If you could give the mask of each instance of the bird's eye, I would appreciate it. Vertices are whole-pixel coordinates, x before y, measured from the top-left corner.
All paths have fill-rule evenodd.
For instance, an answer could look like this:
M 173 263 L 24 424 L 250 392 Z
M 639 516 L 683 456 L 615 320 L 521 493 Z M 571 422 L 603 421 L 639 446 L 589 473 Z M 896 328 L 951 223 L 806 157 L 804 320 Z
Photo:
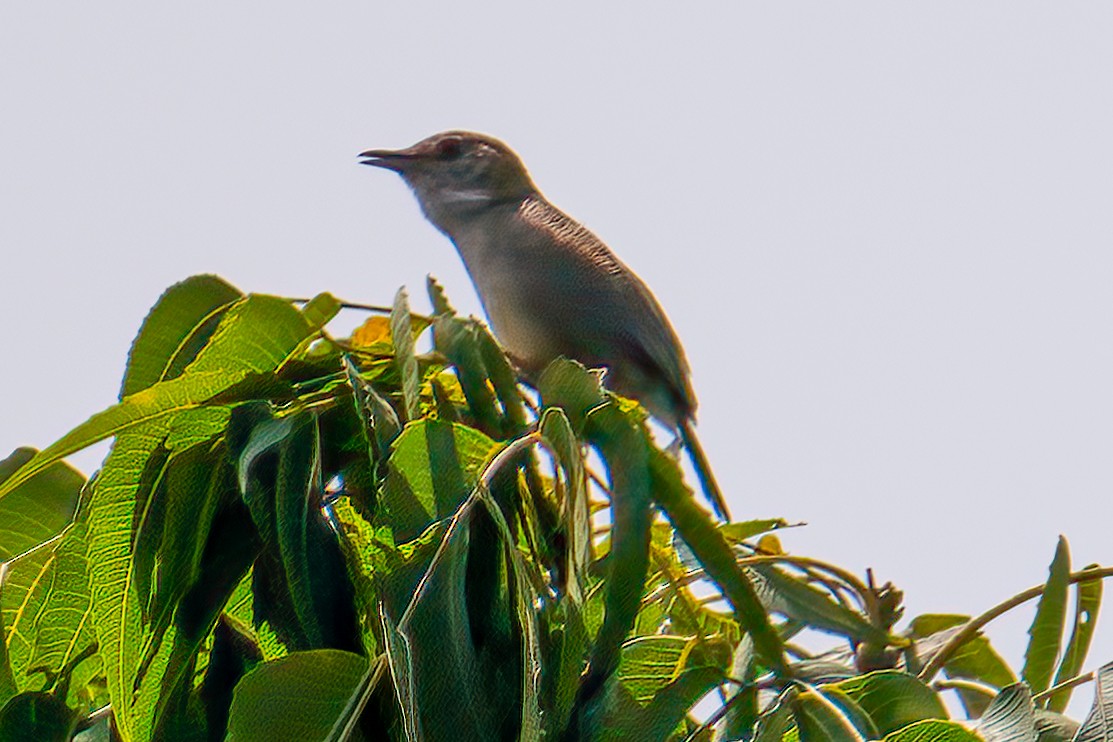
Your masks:
M 456 138 L 447 138 L 437 143 L 436 150 L 438 158 L 444 160 L 453 159 L 460 156 L 462 152 L 462 143 L 460 139 Z

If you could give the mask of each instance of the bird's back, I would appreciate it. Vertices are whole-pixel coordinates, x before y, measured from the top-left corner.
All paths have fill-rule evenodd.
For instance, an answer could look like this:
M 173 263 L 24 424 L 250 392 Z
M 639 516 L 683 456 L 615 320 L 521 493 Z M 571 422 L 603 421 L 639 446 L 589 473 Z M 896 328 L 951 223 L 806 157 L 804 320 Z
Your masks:
M 644 283 L 608 249 L 595 234 L 536 194 L 499 211 L 494 225 L 488 213 L 480 226 L 449 231 L 465 261 L 496 332 L 509 351 L 530 371 L 537 371 L 561 354 L 589 365 L 608 367 L 608 384 L 619 393 L 639 399 L 657 417 L 674 427 L 692 417 L 697 403 L 689 379 L 690 371 L 680 343 L 660 306 Z

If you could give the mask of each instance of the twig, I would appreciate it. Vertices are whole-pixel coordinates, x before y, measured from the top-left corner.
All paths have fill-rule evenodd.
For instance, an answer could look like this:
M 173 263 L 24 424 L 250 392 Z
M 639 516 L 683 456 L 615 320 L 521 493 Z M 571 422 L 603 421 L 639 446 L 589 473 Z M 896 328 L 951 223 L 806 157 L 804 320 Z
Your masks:
M 1094 680 L 1096 672 L 1092 671 L 1071 678 L 1055 685 L 1042 692 L 1033 695 L 1033 701 L 1038 703 L 1060 691 L 1070 689 Z
M 1042 584 L 1028 589 L 1006 600 L 967 622 L 931 659 L 923 668 L 918 676 L 921 681 L 928 682 L 945 664 L 960 647 L 972 638 L 988 623 L 1011 609 L 1043 594 L 1046 586 Z M 1068 579 L 1071 584 L 1113 576 L 1113 567 L 1085 569 L 1071 574 Z

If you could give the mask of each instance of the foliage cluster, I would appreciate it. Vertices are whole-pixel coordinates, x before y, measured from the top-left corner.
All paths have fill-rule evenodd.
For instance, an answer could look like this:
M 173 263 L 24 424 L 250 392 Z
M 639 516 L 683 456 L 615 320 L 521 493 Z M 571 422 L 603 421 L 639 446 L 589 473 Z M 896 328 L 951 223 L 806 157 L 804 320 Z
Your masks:
M 604 391 L 597 373 L 559 360 L 528 391 L 483 325 L 457 315 L 431 282 L 432 318 L 410 314 L 405 294 L 343 341 L 325 330 L 342 305 L 327 293 L 305 303 L 242 293 L 218 278 L 200 275 L 169 288 L 149 314 L 134 342 L 118 402 L 40 452 L 22 448 L 0 464 L 0 740 L 370 739 L 537 740 L 1093 740 L 1113 737 L 1113 668 L 1098 671 L 1093 712 L 1081 726 L 1062 714 L 1083 669 L 1108 571 L 1095 566 L 1072 574 L 1065 541 L 1058 545 L 1047 582 L 978 617 L 923 614 L 899 631 L 901 593 L 815 559 L 785 554 L 773 532 L 789 525 L 778 518 L 717 525 L 696 501 L 671 453 L 658 445 L 640 406 Z M 1015 673 L 980 631 L 986 620 L 1032 597 L 1040 600 L 1023 668 Z M 109 437 L 115 440 L 102 468 L 88 481 L 63 461 L 74 452 Z M 818 630 L 835 644 L 828 652 L 810 653 L 797 640 Z M 414 339 L 431 331 L 433 350 L 419 354 Z M 951 720 L 946 695 L 965 718 Z

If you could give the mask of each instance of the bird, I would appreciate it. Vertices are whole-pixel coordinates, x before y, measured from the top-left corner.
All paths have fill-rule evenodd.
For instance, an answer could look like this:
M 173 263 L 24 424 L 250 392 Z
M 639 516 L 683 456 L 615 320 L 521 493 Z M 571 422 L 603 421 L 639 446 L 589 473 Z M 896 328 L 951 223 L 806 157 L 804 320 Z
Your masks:
M 437 133 L 403 149 L 372 149 L 360 153 L 360 163 L 396 172 L 413 191 L 426 218 L 454 244 L 467 269 L 495 335 L 527 380 L 539 374 L 549 363 L 562 356 L 594 368 L 605 367 L 604 384 L 615 393 L 638 400 L 651 415 L 675 433 L 688 452 L 704 492 L 719 519 L 729 520 L 729 510 L 694 429 L 697 400 L 692 385 L 690 368 L 678 336 L 648 286 L 591 231 L 550 203 L 535 185 L 521 158 L 504 142 L 485 134 L 455 130 Z

